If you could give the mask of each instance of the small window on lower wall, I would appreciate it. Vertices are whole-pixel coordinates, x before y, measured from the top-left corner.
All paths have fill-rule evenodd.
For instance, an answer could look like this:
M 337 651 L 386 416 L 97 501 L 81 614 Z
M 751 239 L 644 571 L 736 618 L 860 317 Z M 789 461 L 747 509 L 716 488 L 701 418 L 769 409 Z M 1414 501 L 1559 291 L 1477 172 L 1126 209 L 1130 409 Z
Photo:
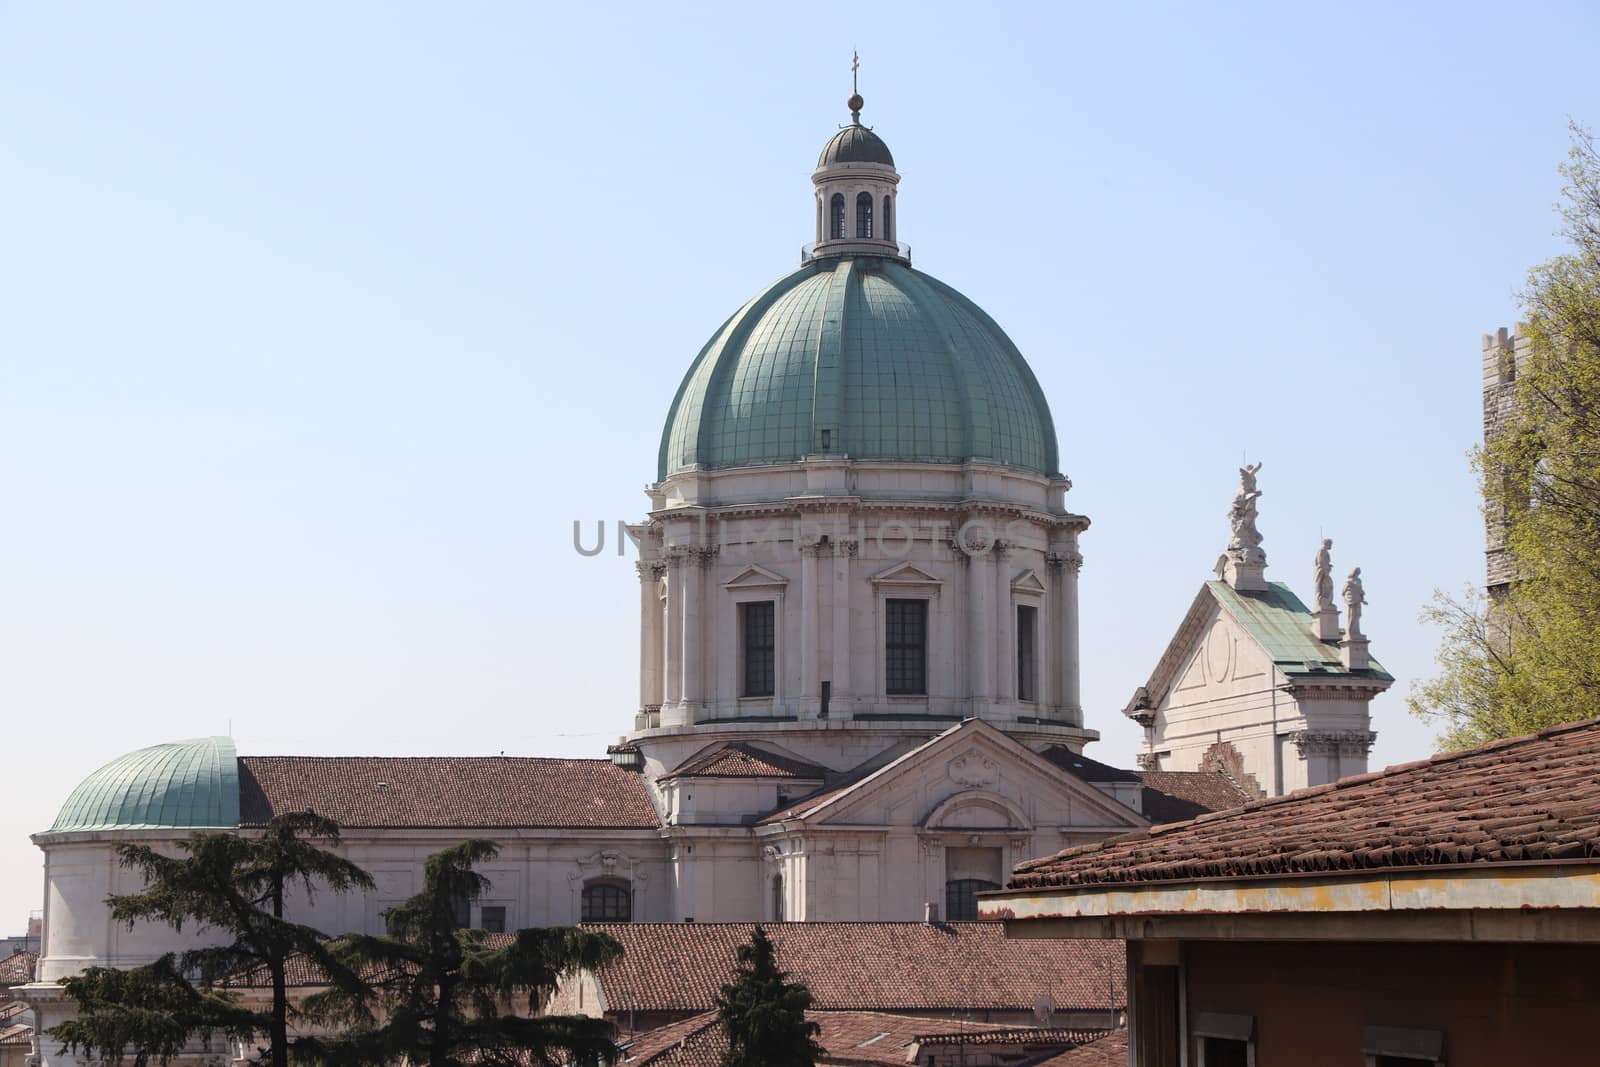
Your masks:
M 1366 1067 L 1444 1067 L 1444 1032 L 1436 1030 L 1386 1026 L 1366 1026 L 1362 1032 L 1362 1046 Z
M 1254 1026 L 1253 1016 L 1213 1012 L 1198 1012 L 1192 1028 L 1199 1054 L 1198 1067 L 1255 1067 Z
M 481 908 L 480 919 L 480 927 L 483 931 L 491 933 L 504 933 L 506 929 L 506 907 L 501 905 L 486 905 Z

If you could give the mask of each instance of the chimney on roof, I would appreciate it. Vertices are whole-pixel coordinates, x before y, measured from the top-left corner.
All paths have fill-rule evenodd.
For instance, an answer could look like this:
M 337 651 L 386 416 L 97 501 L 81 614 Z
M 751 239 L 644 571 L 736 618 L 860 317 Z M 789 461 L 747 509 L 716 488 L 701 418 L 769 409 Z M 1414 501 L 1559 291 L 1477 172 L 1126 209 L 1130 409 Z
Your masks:
M 937 903 L 931 902 L 925 902 L 924 909 L 924 922 L 928 924 L 937 924 L 939 920 Z

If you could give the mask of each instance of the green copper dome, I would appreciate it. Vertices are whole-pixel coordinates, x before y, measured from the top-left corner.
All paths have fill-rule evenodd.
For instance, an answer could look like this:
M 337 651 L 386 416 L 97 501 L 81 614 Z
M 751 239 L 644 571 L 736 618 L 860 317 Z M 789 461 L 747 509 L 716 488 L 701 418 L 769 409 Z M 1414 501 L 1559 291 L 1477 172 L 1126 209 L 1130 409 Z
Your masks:
M 888 256 L 816 258 L 751 300 L 718 330 L 691 365 L 666 419 L 659 455 L 659 478 L 693 467 L 723 468 L 795 461 L 805 455 L 833 453 L 861 459 L 955 462 L 986 459 L 1050 476 L 1059 471 L 1055 432 L 1046 400 L 1027 363 L 999 326 L 973 302 L 943 283 Z
M 237 753 L 230 737 L 211 737 L 154 746 L 129 753 L 96 770 L 74 790 L 62 808 L 50 832 L 119 829 L 228 828 L 238 826 L 240 797 Z

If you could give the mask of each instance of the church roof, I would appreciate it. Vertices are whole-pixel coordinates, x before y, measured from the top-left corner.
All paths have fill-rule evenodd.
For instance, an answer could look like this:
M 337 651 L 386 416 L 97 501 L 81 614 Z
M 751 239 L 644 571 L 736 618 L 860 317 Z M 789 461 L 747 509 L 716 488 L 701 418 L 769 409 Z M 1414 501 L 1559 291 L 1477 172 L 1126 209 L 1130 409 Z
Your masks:
M 1349 778 L 1178 823 L 1073 848 L 1017 866 L 1011 888 L 1192 881 L 1196 879 L 1365 871 L 1380 868 L 1600 860 L 1600 720 L 1591 720 Z
M 668 774 L 662 776 L 661 780 L 685 777 L 733 778 L 766 778 L 822 780 L 827 772 L 824 768 L 804 760 L 774 752 L 743 742 L 733 742 L 713 746 L 691 758 Z
M 660 821 L 640 776 L 604 759 L 492 757 L 351 757 L 249 756 L 239 758 L 243 823 L 261 825 L 277 814 L 310 808 L 350 828 L 657 828 Z
M 1237 807 L 1258 798 L 1219 770 L 1206 771 L 1140 771 L 1138 776 L 1143 784 L 1142 812 L 1155 824 L 1182 821 L 1207 813 Z
M 693 468 L 712 469 L 795 462 L 806 456 L 828 454 L 856 459 L 943 462 L 987 460 L 1051 476 L 1059 471 L 1055 429 L 1045 397 L 1027 363 L 1003 330 L 977 305 L 951 287 L 894 259 L 878 256 L 841 256 L 813 260 L 765 290 L 740 309 L 715 333 L 689 367 L 665 421 L 658 459 L 659 479 Z
M 807 922 L 762 924 L 775 946 L 778 966 L 809 986 L 816 1010 L 931 1011 L 1001 1010 L 1030 1012 L 1043 996 L 1052 996 L 1061 1010 L 1104 1010 L 1125 1005 L 1123 953 L 1120 942 L 1066 939 L 1009 940 L 999 923 Z M 710 1010 L 723 983 L 731 979 L 739 945 L 749 942 L 755 923 L 618 923 L 585 925 L 585 929 L 607 933 L 622 943 L 624 955 L 601 968 L 597 976 L 608 1014 Z
M 1256 798 L 1219 771 L 1132 771 L 1102 763 L 1064 746 L 1052 746 L 1039 753 L 1047 760 L 1089 783 L 1113 782 L 1138 783 L 1142 786 L 1140 812 L 1152 823 L 1183 821 L 1210 812 L 1238 806 Z
M 1270 655 L 1280 670 L 1287 675 L 1341 674 L 1393 681 L 1392 677 L 1374 659 L 1369 669 L 1352 671 L 1343 665 L 1339 642 L 1316 639 L 1312 627 L 1312 613 L 1284 582 L 1271 582 L 1265 591 L 1241 591 L 1223 581 L 1213 580 L 1206 583 L 1213 595 Z
M 73 789 L 49 832 L 121 829 L 193 829 L 234 827 L 239 821 L 239 794 L 237 759 L 232 739 L 218 736 L 151 746 L 124 755 L 99 768 Z

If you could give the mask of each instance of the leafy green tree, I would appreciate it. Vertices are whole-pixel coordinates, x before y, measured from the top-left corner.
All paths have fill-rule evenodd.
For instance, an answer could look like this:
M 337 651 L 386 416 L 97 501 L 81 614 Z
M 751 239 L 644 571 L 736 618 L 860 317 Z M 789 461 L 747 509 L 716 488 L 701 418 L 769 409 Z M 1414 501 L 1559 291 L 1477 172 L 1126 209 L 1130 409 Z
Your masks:
M 824 1052 L 814 1039 L 821 1027 L 805 1018 L 813 998 L 804 983 L 788 981 L 788 975 L 777 967 L 774 947 L 765 931 L 757 925 L 750 942 L 739 947 L 737 969 L 733 982 L 724 985 L 716 1001 L 721 1024 L 728 1040 L 728 1049 L 722 1059 L 722 1067 L 814 1067 L 816 1057 Z
M 48 1031 L 68 1050 L 117 1062 L 130 1055 L 139 1067 L 153 1058 L 164 1063 L 194 1038 L 220 1033 L 246 1042 L 265 1034 L 271 1067 L 285 1067 L 289 1063 L 287 965 L 292 958 L 304 957 L 324 970 L 334 984 L 354 992 L 361 988 L 360 978 L 331 953 L 320 931 L 284 919 L 286 895 L 298 886 L 310 897 L 322 886 L 339 893 L 374 885 L 362 868 L 324 849 L 339 841 L 339 826 L 331 820 L 305 811 L 277 816 L 258 837 L 229 833 L 194 833 L 172 857 L 142 845 L 124 844 L 117 849 L 122 865 L 142 871 L 148 885 L 140 893 L 110 897 L 112 919 L 132 925 L 139 921 L 163 922 L 180 931 L 187 924 L 231 934 L 232 942 L 168 955 L 149 965 L 128 971 L 96 967 L 64 983 L 78 1006 L 79 1016 Z M 261 973 L 270 984 L 273 998 L 267 1012 L 249 1011 L 216 987 L 224 978 L 250 972 Z
M 614 1027 L 603 1019 L 575 1016 L 534 1016 L 509 1013 L 518 998 L 524 996 L 530 1013 L 545 1005 L 563 972 L 597 968 L 622 953 L 614 938 L 573 928 L 523 929 L 506 939 L 458 927 L 458 905 L 480 896 L 490 883 L 473 868 L 498 853 L 496 844 L 475 838 L 432 855 L 425 864 L 422 892 L 386 912 L 387 935 L 346 937 L 336 947 L 342 966 L 368 974 L 376 997 L 337 987 L 307 1000 L 305 1013 L 336 1031 L 329 1037 L 306 1040 L 295 1049 L 309 1061 L 336 1067 L 386 1067 L 403 1061 L 418 1067 L 524 1067 L 529 1063 L 549 1065 L 598 1065 L 615 1060 Z
M 1595 715 L 1600 708 L 1600 153 L 1592 134 L 1574 125 L 1560 212 L 1569 250 L 1532 270 L 1523 298 L 1527 350 L 1516 366 L 1514 409 L 1493 439 L 1473 455 L 1488 518 L 1499 525 L 1516 574 L 1507 592 L 1492 599 L 1438 597 L 1423 618 L 1444 626 L 1439 675 L 1414 686 L 1408 703 L 1415 714 L 1443 721 L 1445 744 L 1470 745 Z

